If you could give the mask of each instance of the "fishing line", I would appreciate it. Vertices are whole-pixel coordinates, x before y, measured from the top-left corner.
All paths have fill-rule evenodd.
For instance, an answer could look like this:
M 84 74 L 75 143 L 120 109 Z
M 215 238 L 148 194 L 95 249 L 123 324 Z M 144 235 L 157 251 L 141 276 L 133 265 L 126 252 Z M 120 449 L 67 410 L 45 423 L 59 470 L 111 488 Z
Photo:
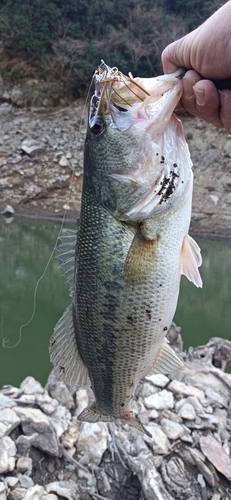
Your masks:
M 37 281 L 35 286 L 33 298 L 33 307 L 31 316 L 27 322 L 20 326 L 19 333 L 19 339 L 15 344 L 11 345 L 9 337 L 4 337 L 3 328 L 3 317 L 1 324 L 1 333 L 2 347 L 6 349 L 10 349 L 14 348 L 18 346 L 22 339 L 22 330 L 32 322 L 34 318 L 36 310 L 37 300 L 37 294 L 39 285 L 43 279 L 52 260 L 56 250 L 57 244 L 63 230 L 68 208 L 65 208 L 63 216 L 59 230 L 55 243 L 45 267 L 43 273 Z M 94 75 L 93 74 L 87 93 L 81 117 L 79 124 L 79 128 L 77 133 L 76 150 L 77 148 L 78 142 L 80 135 L 80 130 L 84 122 L 84 116 L 86 112 L 86 108 L 89 96 L 94 79 Z M 69 187 L 69 194 L 67 200 L 67 206 L 70 201 L 71 195 L 71 189 L 74 184 L 75 167 L 71 168 L 72 172 Z

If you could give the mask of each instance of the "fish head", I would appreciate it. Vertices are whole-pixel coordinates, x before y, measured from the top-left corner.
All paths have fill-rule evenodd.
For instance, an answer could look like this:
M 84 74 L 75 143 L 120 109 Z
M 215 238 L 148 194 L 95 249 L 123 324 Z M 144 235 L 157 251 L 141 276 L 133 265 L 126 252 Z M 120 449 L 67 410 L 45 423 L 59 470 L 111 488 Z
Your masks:
M 102 61 L 94 76 L 95 90 L 89 106 L 88 129 L 85 144 L 85 158 L 84 175 L 85 181 L 99 203 L 106 208 L 116 217 L 121 220 L 137 221 L 149 218 L 156 213 L 164 210 L 181 199 L 182 195 L 186 196 L 186 186 L 190 185 L 192 164 L 180 121 L 174 116 L 173 112 L 182 95 L 182 77 L 185 70 L 179 70 L 173 74 L 150 78 L 134 78 L 131 74 L 127 77 L 116 68 L 111 68 Z

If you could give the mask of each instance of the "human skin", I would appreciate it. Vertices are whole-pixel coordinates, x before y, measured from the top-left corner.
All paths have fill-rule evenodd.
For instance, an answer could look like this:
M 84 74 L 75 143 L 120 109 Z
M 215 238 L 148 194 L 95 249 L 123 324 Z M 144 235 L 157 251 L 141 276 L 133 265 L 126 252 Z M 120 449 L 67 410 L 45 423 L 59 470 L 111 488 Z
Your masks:
M 183 79 L 183 95 L 178 110 L 185 110 L 198 117 L 214 125 L 219 128 L 223 127 L 231 134 L 231 21 L 231 1 L 229 1 L 217 11 L 200 26 L 195 30 L 178 40 L 167 46 L 162 53 L 162 60 L 163 68 L 165 73 L 173 73 L 178 67 L 183 67 L 187 70 Z M 223 82 L 220 80 L 230 79 Z

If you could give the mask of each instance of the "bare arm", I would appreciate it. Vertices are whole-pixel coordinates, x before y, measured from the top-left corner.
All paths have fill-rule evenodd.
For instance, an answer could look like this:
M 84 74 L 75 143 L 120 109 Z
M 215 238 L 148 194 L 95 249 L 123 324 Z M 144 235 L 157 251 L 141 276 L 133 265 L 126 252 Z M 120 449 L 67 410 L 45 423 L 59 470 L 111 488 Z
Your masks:
M 223 127 L 231 134 L 231 91 L 229 87 L 219 91 L 213 82 L 215 80 L 221 80 L 231 77 L 231 1 L 229 1 L 198 28 L 179 40 L 166 47 L 162 54 L 162 62 L 165 73 L 170 73 L 175 71 L 179 66 L 188 69 L 184 77 L 184 91 L 181 102 L 183 108 L 192 114 L 201 118 L 213 124 L 217 127 Z

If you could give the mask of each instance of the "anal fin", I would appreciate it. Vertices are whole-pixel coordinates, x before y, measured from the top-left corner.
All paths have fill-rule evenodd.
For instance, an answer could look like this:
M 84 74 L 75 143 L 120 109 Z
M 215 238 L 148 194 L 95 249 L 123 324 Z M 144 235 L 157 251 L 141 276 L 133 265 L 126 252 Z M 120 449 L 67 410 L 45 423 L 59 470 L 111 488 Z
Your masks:
M 49 349 L 50 359 L 54 367 L 59 373 L 62 379 L 69 385 L 85 385 L 88 377 L 88 370 L 79 353 L 76 341 L 73 319 L 73 310 L 72 312 L 73 305 L 71 304 L 65 311 L 63 315 L 55 326 L 54 331 L 49 343 Z
M 198 287 L 202 287 L 202 280 L 198 268 L 202 265 L 202 260 L 199 246 L 198 245 L 193 238 L 187 235 L 184 239 L 182 246 L 181 253 L 181 274 L 183 274 Z
M 148 375 L 157 374 L 167 374 L 178 371 L 182 369 L 184 365 L 175 352 L 165 341 L 159 352 L 158 356 L 154 364 L 152 369 L 148 374 Z

